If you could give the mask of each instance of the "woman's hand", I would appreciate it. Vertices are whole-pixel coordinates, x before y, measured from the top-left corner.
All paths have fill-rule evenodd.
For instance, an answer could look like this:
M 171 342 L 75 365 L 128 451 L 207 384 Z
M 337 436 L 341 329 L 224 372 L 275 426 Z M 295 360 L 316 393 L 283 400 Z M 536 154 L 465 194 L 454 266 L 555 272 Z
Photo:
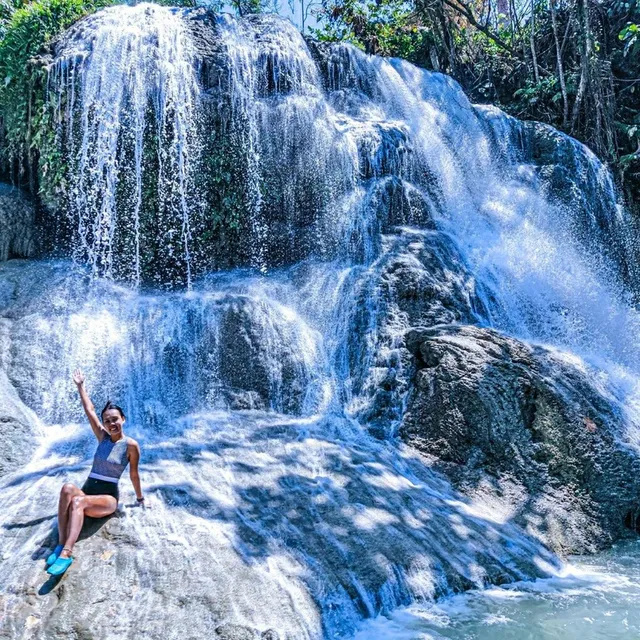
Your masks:
M 80 386 L 84 383 L 85 379 L 84 375 L 80 369 L 76 369 L 73 374 L 73 379 L 74 383 L 78 386 Z

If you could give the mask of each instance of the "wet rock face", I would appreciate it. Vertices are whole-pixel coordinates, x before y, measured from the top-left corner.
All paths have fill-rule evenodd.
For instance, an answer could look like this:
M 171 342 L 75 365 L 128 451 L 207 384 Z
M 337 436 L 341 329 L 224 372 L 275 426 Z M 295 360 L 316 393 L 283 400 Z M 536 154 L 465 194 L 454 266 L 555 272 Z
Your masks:
M 607 187 L 604 180 L 590 179 L 590 158 L 585 147 L 579 144 L 575 140 L 547 125 L 536 122 L 519 123 L 522 132 L 521 145 L 525 159 L 537 165 L 538 171 L 543 187 L 552 198 L 591 213 L 601 227 L 611 224 L 612 214 L 615 207 L 615 198 L 605 191 Z
M 221 42 L 219 30 L 216 24 L 216 14 L 204 8 L 199 8 L 184 13 L 184 20 L 197 54 L 200 66 L 200 77 L 205 93 L 210 93 L 214 96 L 218 95 L 216 90 L 224 80 L 226 57 L 225 45 Z
M 115 69 L 115 52 L 107 53 L 105 32 L 112 27 L 109 9 L 79 20 L 52 45 L 47 67 L 57 91 L 76 105 L 61 115 L 66 140 L 73 130 L 93 157 L 97 153 L 122 193 L 112 204 L 114 224 L 107 229 L 112 245 L 104 246 L 84 230 L 106 224 L 98 206 L 83 206 L 68 188 L 69 206 L 57 205 L 51 219 L 68 219 L 66 232 L 47 239 L 57 254 L 70 254 L 119 280 L 143 282 L 168 288 L 181 288 L 191 277 L 214 270 L 240 266 L 264 270 L 291 265 L 309 257 L 363 259 L 361 231 L 353 221 L 366 219 L 369 232 L 383 232 L 395 224 L 431 225 L 431 201 L 407 181 L 415 150 L 407 122 L 364 117 L 359 112 L 373 104 L 353 87 L 344 90 L 323 81 L 324 68 L 291 23 L 267 14 L 234 21 L 204 9 L 174 11 L 169 23 L 180 22 L 184 29 L 185 74 L 178 74 L 171 82 L 191 95 L 188 108 L 176 112 L 185 120 L 168 127 L 189 130 L 185 184 L 171 180 L 157 154 L 159 143 L 148 133 L 158 126 L 158 117 L 176 110 L 168 106 L 157 113 L 157 78 L 154 22 L 162 12 L 146 7 L 146 20 L 137 15 L 136 29 L 150 29 L 147 39 L 131 38 L 130 49 L 146 51 L 149 80 L 144 89 L 149 109 L 145 109 L 131 74 L 111 78 L 110 85 L 125 84 L 119 117 L 144 151 L 141 167 L 131 164 L 136 153 L 128 140 L 120 140 L 128 149 L 122 161 L 98 147 L 93 119 L 80 118 L 83 108 L 108 110 L 111 104 L 89 79 L 91 68 Z M 95 203 L 101 203 L 105 191 L 80 162 L 74 175 L 82 189 L 93 190 Z M 437 194 L 437 179 L 426 166 L 418 171 L 432 200 Z M 138 183 L 145 195 L 141 206 L 136 205 Z M 164 142 L 166 153 L 173 153 L 170 136 Z M 143 112 L 149 121 L 144 124 L 135 119 Z M 63 153 L 72 153 L 69 141 L 64 143 Z M 161 195 L 171 186 L 172 198 Z M 188 220 L 188 234 L 180 232 Z M 75 79 L 73 93 L 68 78 Z
M 640 290 L 640 270 L 637 257 L 638 250 L 634 239 L 638 236 L 638 221 L 621 212 L 621 200 L 608 170 L 585 145 L 544 123 L 532 121 L 520 121 L 505 114 L 495 107 L 488 105 L 475 105 L 474 109 L 496 153 L 518 168 L 518 175 L 530 183 L 559 214 L 556 219 L 558 233 L 565 223 L 567 231 L 582 246 L 582 250 L 598 261 L 600 270 L 610 270 L 614 264 L 615 276 L 637 295 Z M 599 247 L 598 253 L 593 251 L 595 245 Z
M 0 477 L 18 469 L 30 460 L 35 450 L 35 416 L 23 403 L 8 375 L 13 363 L 11 348 L 11 339 L 12 323 L 9 319 L 0 317 Z M 0 291 L 0 309 L 3 297 L 8 295 L 8 291 Z
M 329 438 L 324 426 L 306 436 L 304 424 L 243 414 L 212 421 L 200 418 L 188 438 L 144 440 L 142 478 L 147 507 L 136 507 L 129 478 L 122 477 L 120 511 L 105 523 L 86 520 L 85 530 L 74 551 L 75 561 L 60 584 L 52 589 L 42 564 L 56 541 L 54 528 L 57 497 L 65 480 L 81 484 L 88 471 L 87 454 L 94 452 L 95 440 L 87 427 L 65 442 L 52 443 L 51 453 L 71 453 L 87 463 L 58 464 L 35 485 L 32 474 L 16 474 L 3 495 L 8 504 L 18 504 L 3 535 L 5 554 L 0 565 L 8 597 L 6 621 L 16 638 L 27 625 L 36 637 L 59 639 L 82 636 L 102 640 L 125 637 L 130 629 L 144 629 L 149 639 L 196 640 L 202 639 L 351 638 L 361 618 L 385 613 L 398 605 L 479 586 L 547 575 L 537 559 L 556 565 L 550 553 L 510 523 L 498 524 L 470 512 L 442 476 L 432 473 L 407 446 L 399 456 L 395 445 L 369 447 L 370 440 L 361 438 L 354 444 Z
M 35 422 L 33 414 L 22 404 L 15 390 L 9 382 L 5 373 L 0 370 L 0 477 L 18 469 L 29 461 L 35 449 Z
M 34 234 L 34 227 L 35 213 L 33 205 L 25 194 L 19 189 L 10 185 L 0 183 L 0 261 L 5 261 L 10 258 L 21 257 L 31 257 L 35 255 L 36 245 Z
M 314 377 L 314 366 L 318 356 L 315 333 L 299 318 L 288 315 L 281 305 L 230 289 L 223 295 L 176 296 L 161 300 L 155 297 L 132 298 L 106 282 L 91 282 L 83 271 L 73 271 L 68 264 L 27 262 L 15 260 L 0 265 L 0 365 L 22 400 L 45 421 L 85 420 L 71 381 L 72 362 L 80 362 L 94 389 L 100 390 L 95 404 L 102 406 L 107 399 L 119 400 L 130 419 L 155 427 L 174 416 L 213 407 L 237 410 L 271 409 L 294 416 L 312 409 L 319 382 Z M 144 403 L 133 403 L 130 410 L 126 405 L 127 388 L 143 389 Z
M 300 413 L 304 394 L 309 381 L 309 374 L 295 349 L 300 346 L 293 340 L 286 324 L 273 321 L 261 304 L 250 299 L 241 297 L 224 302 L 220 325 L 220 348 L 219 363 L 220 377 L 225 383 L 225 399 L 233 409 L 269 409 L 272 402 L 276 409 L 285 413 Z
M 625 426 L 617 406 L 595 385 L 587 369 L 564 361 L 560 355 L 504 336 L 492 330 L 475 327 L 450 325 L 409 331 L 406 342 L 416 361 L 415 385 L 399 432 L 406 443 L 433 457 L 434 463 L 467 495 L 482 502 L 503 502 L 507 514 L 558 552 L 594 551 L 625 534 L 625 516 L 637 512 L 640 489 L 640 463 L 635 453 L 621 441 Z
M 361 327 L 353 337 L 351 355 L 354 371 L 360 371 L 362 378 L 356 380 L 356 391 L 372 398 L 360 415 L 374 434 L 383 438 L 402 415 L 402 397 L 408 388 L 413 365 L 411 355 L 405 343 L 405 331 L 411 327 L 459 322 L 468 323 L 477 321 L 487 312 L 474 278 L 467 269 L 458 247 L 447 235 L 437 230 L 419 231 L 405 230 L 385 237 L 382 257 L 370 288 L 364 291 L 357 312 L 360 316 L 357 326 Z M 357 348 L 371 322 L 368 313 L 376 314 L 376 346 L 370 368 L 362 368 L 363 351 Z M 365 300 L 375 296 L 376 308 L 372 310 Z
M 638 222 L 634 219 L 623 219 L 617 209 L 619 201 L 611 177 L 589 149 L 551 126 L 536 122 L 525 122 L 518 124 L 522 131 L 521 143 L 525 161 L 535 164 L 541 192 L 552 201 L 573 212 L 579 212 L 579 216 L 574 216 L 574 232 L 581 240 L 585 250 L 589 252 L 594 245 L 594 239 L 599 239 L 602 252 L 611 263 L 616 265 L 622 280 L 636 295 L 640 295 L 640 270 L 638 266 L 638 251 L 634 240 L 638 232 Z
M 35 416 L 21 401 L 6 372 L 10 363 L 9 340 L 10 322 L 5 319 L 0 319 L 0 477 L 17 469 L 28 462 L 32 456 L 35 448 Z

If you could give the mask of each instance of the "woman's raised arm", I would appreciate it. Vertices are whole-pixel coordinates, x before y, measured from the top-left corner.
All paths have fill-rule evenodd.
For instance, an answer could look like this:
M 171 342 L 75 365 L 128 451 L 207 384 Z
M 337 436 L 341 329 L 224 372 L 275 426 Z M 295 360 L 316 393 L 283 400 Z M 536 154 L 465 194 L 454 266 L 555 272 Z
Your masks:
M 73 374 L 73 380 L 77 387 L 85 413 L 88 419 L 92 429 L 97 439 L 101 440 L 105 432 L 98 417 L 93 404 L 87 393 L 86 389 L 84 385 L 85 377 L 81 370 L 76 369 Z

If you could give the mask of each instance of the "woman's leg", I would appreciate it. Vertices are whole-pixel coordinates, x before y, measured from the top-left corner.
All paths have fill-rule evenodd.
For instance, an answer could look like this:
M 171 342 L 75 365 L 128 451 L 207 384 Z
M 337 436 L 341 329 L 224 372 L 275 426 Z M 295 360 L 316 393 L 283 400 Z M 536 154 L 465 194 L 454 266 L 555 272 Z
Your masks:
M 71 553 L 81 531 L 85 515 L 91 517 L 100 518 L 114 513 L 117 507 L 117 501 L 113 496 L 107 495 L 80 495 L 72 498 L 69 508 L 69 518 L 68 533 L 60 557 L 65 558 L 70 557 Z
M 58 534 L 59 544 L 64 545 L 67 539 L 69 515 L 69 509 L 72 499 L 77 496 L 82 496 L 85 494 L 77 487 L 70 483 L 66 483 L 62 488 L 60 494 L 58 510 Z

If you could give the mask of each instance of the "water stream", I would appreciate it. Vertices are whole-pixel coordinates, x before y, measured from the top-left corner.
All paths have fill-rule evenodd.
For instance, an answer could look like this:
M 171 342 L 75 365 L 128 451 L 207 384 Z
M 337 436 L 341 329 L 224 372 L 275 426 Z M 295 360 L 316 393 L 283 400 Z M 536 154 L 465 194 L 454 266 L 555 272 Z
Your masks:
M 640 574 L 638 570 L 639 551 L 637 543 L 617 545 L 609 551 L 594 556 L 572 558 L 570 566 L 554 578 L 513 584 L 503 588 L 493 588 L 452 597 L 428 607 L 415 606 L 396 610 L 389 618 L 381 617 L 364 625 L 355 636 L 356 640 L 440 640 L 444 639 L 503 640 L 522 640 L 538 638 L 565 638 L 569 640 L 593 640 L 604 638 L 616 639 L 636 636 L 640 631 L 640 613 L 637 606 L 637 599 L 640 592 Z

